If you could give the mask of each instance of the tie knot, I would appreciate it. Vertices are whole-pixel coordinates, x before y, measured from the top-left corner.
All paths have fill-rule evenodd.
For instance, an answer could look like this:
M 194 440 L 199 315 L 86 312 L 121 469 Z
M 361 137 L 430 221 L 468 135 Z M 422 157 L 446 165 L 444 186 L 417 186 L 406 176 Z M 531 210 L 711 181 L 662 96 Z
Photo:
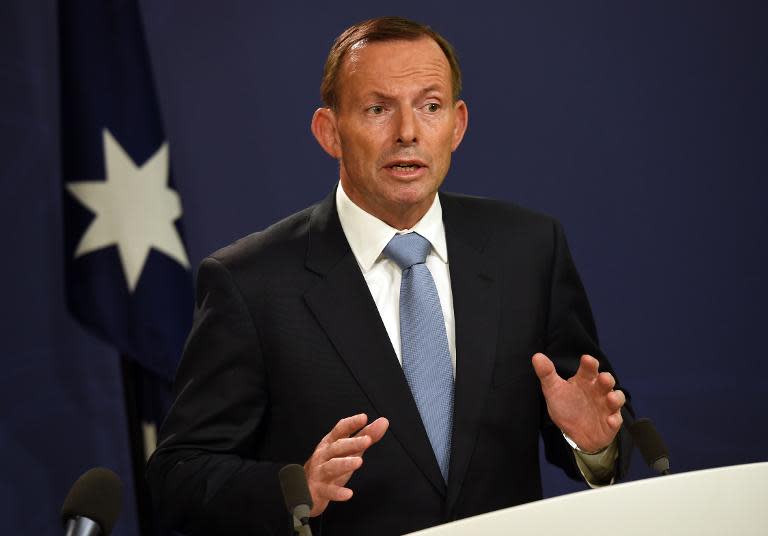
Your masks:
M 417 233 L 413 232 L 406 234 L 399 234 L 394 236 L 383 250 L 384 255 L 393 261 L 403 270 L 407 269 L 414 265 L 424 263 L 428 254 L 431 249 L 431 244 L 428 240 Z

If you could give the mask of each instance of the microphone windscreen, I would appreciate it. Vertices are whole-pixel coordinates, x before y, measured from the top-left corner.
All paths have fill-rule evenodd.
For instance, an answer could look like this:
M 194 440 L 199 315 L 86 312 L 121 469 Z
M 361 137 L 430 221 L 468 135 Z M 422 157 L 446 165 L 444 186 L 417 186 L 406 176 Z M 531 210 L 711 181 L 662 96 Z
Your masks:
M 295 508 L 300 505 L 308 505 L 310 510 L 313 505 L 303 466 L 296 464 L 291 464 L 283 467 L 279 472 L 279 479 L 285 503 L 289 513 L 293 514 Z
M 98 467 L 86 472 L 74 483 L 64 501 L 61 511 L 61 518 L 64 525 L 70 519 L 80 516 L 88 518 L 97 523 L 100 527 L 102 536 L 109 536 L 120 514 L 122 506 L 122 483 L 119 477 L 109 469 Z
M 630 433 L 636 445 L 649 466 L 653 466 L 655 462 L 661 458 L 668 458 L 669 454 L 663 440 L 650 419 L 643 418 L 635 421 L 629 428 Z

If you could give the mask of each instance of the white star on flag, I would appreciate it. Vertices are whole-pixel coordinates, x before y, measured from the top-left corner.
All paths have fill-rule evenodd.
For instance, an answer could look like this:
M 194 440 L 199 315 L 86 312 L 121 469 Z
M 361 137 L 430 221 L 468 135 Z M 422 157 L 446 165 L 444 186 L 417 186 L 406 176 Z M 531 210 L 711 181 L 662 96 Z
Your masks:
M 185 248 L 173 222 L 182 216 L 181 203 L 177 192 L 167 187 L 169 164 L 168 142 L 164 142 L 152 156 L 141 166 L 137 165 L 107 129 L 103 129 L 104 158 L 107 177 L 105 181 L 67 182 L 67 189 L 81 203 L 95 214 L 95 218 L 82 237 L 74 254 L 75 258 L 116 244 L 128 288 L 131 293 L 135 290 L 151 248 L 166 254 L 188 270 L 190 265 Z

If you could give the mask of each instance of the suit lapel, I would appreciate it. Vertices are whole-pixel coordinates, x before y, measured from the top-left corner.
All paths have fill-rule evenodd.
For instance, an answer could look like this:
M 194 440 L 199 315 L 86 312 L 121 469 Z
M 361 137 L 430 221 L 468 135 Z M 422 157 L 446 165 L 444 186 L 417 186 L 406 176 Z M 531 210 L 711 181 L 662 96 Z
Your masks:
M 311 217 L 309 242 L 306 267 L 324 277 L 305 294 L 305 301 L 377 412 L 390 420 L 389 433 L 395 438 L 439 492 L 445 493 L 446 487 L 411 393 L 377 308 L 341 227 L 335 205 L 335 195 L 331 194 L 316 208 Z
M 488 239 L 488 229 L 481 228 L 467 213 L 458 198 L 441 194 L 441 199 L 447 244 L 455 320 L 457 366 L 454 405 L 454 421 L 447 501 L 448 512 L 452 508 L 458 497 L 477 437 L 485 405 L 484 401 L 490 389 L 492 370 L 495 359 L 499 313 L 499 291 L 494 266 L 484 253 L 485 244 Z

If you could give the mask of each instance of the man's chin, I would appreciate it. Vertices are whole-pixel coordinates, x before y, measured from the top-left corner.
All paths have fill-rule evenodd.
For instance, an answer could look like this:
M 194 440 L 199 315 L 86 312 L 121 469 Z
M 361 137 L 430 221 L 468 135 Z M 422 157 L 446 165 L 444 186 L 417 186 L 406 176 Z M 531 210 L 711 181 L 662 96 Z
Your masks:
M 426 185 L 413 183 L 413 184 L 403 185 L 395 190 L 390 197 L 391 203 L 396 206 L 398 206 L 404 210 L 408 210 L 409 206 L 415 208 L 426 204 L 428 209 L 433 200 L 437 190 L 431 188 L 427 188 Z
M 389 224 L 400 229 L 411 227 L 423 217 L 429 209 L 433 201 L 437 190 L 422 188 L 401 188 L 387 196 L 385 204 L 387 213 L 396 217 L 400 224 L 394 226 L 392 221 L 388 221 Z

